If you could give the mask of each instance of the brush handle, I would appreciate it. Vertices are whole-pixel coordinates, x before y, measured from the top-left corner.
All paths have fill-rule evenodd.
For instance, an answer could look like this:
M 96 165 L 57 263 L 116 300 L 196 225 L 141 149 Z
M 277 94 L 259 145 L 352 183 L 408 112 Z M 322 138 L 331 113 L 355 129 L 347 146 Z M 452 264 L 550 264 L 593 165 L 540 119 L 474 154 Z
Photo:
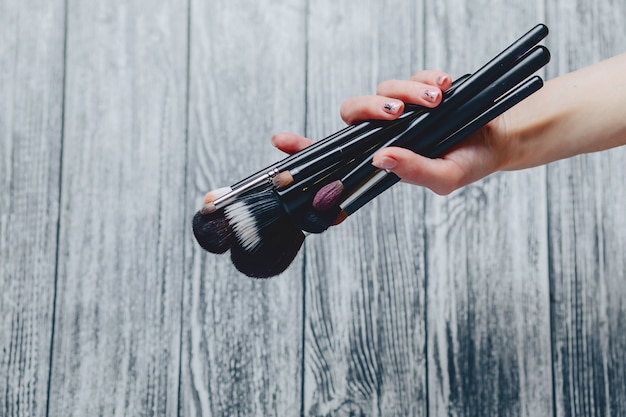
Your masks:
M 442 156 L 463 140 L 486 124 L 540 89 L 543 85 L 543 80 L 538 76 L 534 76 L 509 93 L 504 97 L 496 102 L 496 104 L 436 145 L 431 149 L 425 150 L 421 155 L 433 158 L 437 158 Z M 378 172 L 375 176 L 362 187 L 342 202 L 341 207 L 346 216 L 351 215 L 370 201 L 398 182 L 401 179 L 393 173 L 384 170 Z
M 450 104 L 442 103 L 437 109 L 441 109 L 438 113 L 432 112 L 416 119 L 409 128 L 382 146 L 398 146 L 407 148 L 419 153 L 437 144 L 465 124 L 490 107 L 498 97 L 502 96 L 546 64 L 550 58 L 549 50 L 542 46 L 537 46 L 529 52 L 513 67 L 460 105 L 449 109 Z M 355 190 L 379 170 L 370 163 L 372 158 L 368 157 L 358 164 L 341 180 L 345 190 L 349 192 Z M 458 97 L 455 93 L 451 98 Z

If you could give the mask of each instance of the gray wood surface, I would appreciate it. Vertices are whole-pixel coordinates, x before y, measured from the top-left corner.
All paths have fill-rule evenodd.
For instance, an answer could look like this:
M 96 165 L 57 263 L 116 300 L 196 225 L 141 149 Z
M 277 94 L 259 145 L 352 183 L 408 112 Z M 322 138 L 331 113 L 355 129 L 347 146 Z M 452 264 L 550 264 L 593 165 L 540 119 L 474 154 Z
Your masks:
M 34 1 L 26 3 L 19 1 L 4 1 L 0 2 L 0 416 L 45 416 L 46 412 L 54 304 L 60 181 L 61 169 L 65 10 L 63 1 Z
M 175 415 L 178 408 L 182 288 L 184 269 L 184 230 L 188 224 L 184 205 L 186 162 L 187 40 L 187 10 L 174 1 L 81 1 L 68 2 L 63 158 L 57 288 L 50 384 L 50 416 L 113 415 Z
M 206 191 L 233 183 L 283 157 L 269 142 L 272 134 L 285 129 L 319 139 L 343 127 L 337 110 L 346 97 L 373 93 L 381 80 L 407 77 L 420 68 L 440 68 L 456 76 L 474 70 L 537 22 L 548 23 L 553 60 L 542 74 L 551 78 L 626 50 L 626 6 L 619 1 L 468 1 L 256 1 L 30 1 L 0 0 L 0 416 L 441 416 L 535 416 L 626 416 L 626 291 L 625 148 L 583 156 L 526 171 L 496 174 L 445 197 L 400 183 L 340 225 L 310 237 L 286 273 L 270 280 L 252 280 L 237 272 L 227 255 L 209 255 L 196 244 L 189 224 Z
M 626 334 L 624 326 L 626 314 L 626 262 L 626 221 L 624 215 L 626 188 L 626 149 L 622 148 L 603 153 L 582 156 L 548 166 L 548 226 L 553 315 L 552 333 L 556 416 L 612 416 L 625 414 L 626 384 Z M 566 1 L 552 3 L 547 12 L 551 16 L 559 16 L 554 22 L 550 47 L 560 52 L 549 70 L 552 75 L 572 70 L 626 50 L 626 5 L 620 2 L 580 2 L 576 5 Z M 564 29 L 576 27 L 575 31 Z
M 548 286 L 546 196 L 545 167 L 529 171 L 497 174 L 462 189 L 444 198 L 428 194 L 425 215 L 427 242 L 427 298 L 429 415 L 467 415 L 530 416 L 548 415 L 552 412 L 549 290 Z M 454 74 L 472 72 L 544 17 L 539 3 L 521 0 L 495 4 L 487 1 L 447 1 L 429 4 L 426 9 L 427 37 L 426 63 L 428 67 L 447 68 Z M 470 44 L 466 41 L 468 32 L 473 33 Z
M 270 145 L 270 137 L 277 129 L 303 132 L 305 115 L 306 10 L 304 6 L 266 0 L 254 2 L 224 0 L 209 2 L 195 1 L 191 2 L 191 18 L 188 187 L 187 216 L 189 221 L 201 204 L 205 193 L 218 187 L 227 186 L 284 157 Z M 254 280 L 239 273 L 230 262 L 229 255 L 209 256 L 194 242 L 190 227 L 185 227 L 185 241 L 189 272 L 186 276 L 184 299 L 184 330 L 182 342 L 181 415 L 193 416 L 284 416 L 300 414 L 302 370 L 302 258 L 297 259 L 286 273 L 270 280 Z

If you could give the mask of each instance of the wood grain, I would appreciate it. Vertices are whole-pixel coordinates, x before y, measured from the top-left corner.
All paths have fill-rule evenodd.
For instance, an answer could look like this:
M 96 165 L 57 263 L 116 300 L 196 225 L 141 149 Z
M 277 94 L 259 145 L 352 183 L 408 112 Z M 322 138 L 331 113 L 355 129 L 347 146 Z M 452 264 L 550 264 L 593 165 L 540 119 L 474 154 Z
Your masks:
M 267 280 L 255 280 L 239 273 L 231 263 L 229 254 L 215 255 L 202 251 L 191 235 L 191 217 L 201 206 L 204 194 L 215 188 L 232 184 L 284 157 L 270 145 L 271 135 L 281 130 L 303 133 L 305 114 L 306 10 L 303 4 L 266 0 L 254 2 L 221 0 L 212 2 L 194 1 L 191 5 L 191 43 L 189 129 L 190 140 L 188 178 L 189 196 L 187 203 L 189 226 L 185 228 L 189 270 L 186 276 L 181 391 L 181 416 L 298 416 L 301 408 L 302 318 L 302 253 L 298 256 L 284 274 Z
M 45 416 L 48 396 L 48 383 L 55 288 L 55 263 L 57 243 L 62 126 L 64 50 L 64 1 L 36 1 L 26 2 L 12 1 L 0 1 L 0 416 Z
M 624 165 L 626 150 L 621 148 L 597 154 L 587 155 L 556 163 L 548 168 L 549 223 L 551 280 L 553 299 L 553 361 L 554 367 L 556 416 L 572 416 L 576 415 L 599 416 L 624 415 L 626 408 L 626 340 L 624 322 L 626 315 L 626 291 L 623 286 L 626 279 L 626 248 L 624 206 L 626 169 Z M 624 6 L 621 2 L 574 2 L 561 1 L 550 4 L 548 10 L 554 35 L 549 42 L 556 58 L 552 71 L 553 75 L 575 70 L 626 50 L 626 18 Z
M 399 186 L 385 194 L 340 225 L 318 236 L 309 236 L 306 249 L 305 352 L 304 413 L 311 416 L 401 416 L 426 415 L 425 357 L 423 229 L 421 219 L 423 208 L 423 194 L 419 189 Z M 351 96 L 375 93 L 378 82 L 393 78 L 407 79 L 414 70 L 422 66 L 422 2 L 337 2 L 317 0 L 310 3 L 309 32 L 308 101 L 309 121 L 306 132 L 314 139 L 324 137 L 342 126 L 337 113 L 341 102 Z
M 552 411 L 552 385 L 550 355 L 549 303 L 545 169 L 540 168 L 523 172 L 498 174 L 468 186 L 446 197 L 428 195 L 425 213 L 427 239 L 428 353 L 429 416 L 458 415 L 471 416 L 475 415 L 524 416 L 550 415 Z M 506 3 L 445 1 L 429 4 L 426 10 L 427 40 L 426 62 L 428 67 L 443 68 L 455 75 L 473 72 L 516 39 L 543 19 L 540 2 L 515 1 Z
M 626 50 L 626 17 L 623 1 L 511 0 L 496 4 L 483 0 L 298 2 L 225 0 L 45 1 L 0 0 L 0 416 L 7 416 L 441 416 L 618 416 L 626 414 L 626 237 L 624 148 L 579 157 L 523 172 L 500 173 L 444 197 L 400 183 L 341 224 L 320 235 L 311 235 L 287 272 L 271 280 L 253 280 L 237 272 L 227 255 L 206 254 L 194 241 L 190 222 L 206 191 L 235 182 L 284 156 L 268 144 L 272 134 L 285 129 L 319 139 L 344 127 L 337 110 L 347 97 L 373 93 L 379 81 L 408 77 L 421 67 L 443 69 L 455 76 L 472 71 L 537 22 L 545 21 L 552 31 L 546 43 L 554 56 L 544 75 L 551 78 Z
M 54 345 L 51 374 L 50 415 L 176 415 L 178 406 L 179 362 L 184 239 L 181 231 L 187 224 L 185 209 L 187 32 L 187 10 L 177 1 L 125 1 L 68 1 L 67 46 L 67 76 L 59 253 L 59 270 Z

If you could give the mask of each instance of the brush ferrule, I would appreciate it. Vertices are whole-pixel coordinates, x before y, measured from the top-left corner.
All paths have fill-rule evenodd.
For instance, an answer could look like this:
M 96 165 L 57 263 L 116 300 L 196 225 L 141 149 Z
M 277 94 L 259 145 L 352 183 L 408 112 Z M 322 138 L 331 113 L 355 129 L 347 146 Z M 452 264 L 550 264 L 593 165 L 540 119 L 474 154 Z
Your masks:
M 218 209 L 232 202 L 239 196 L 264 184 L 268 185 L 272 185 L 272 179 L 280 172 L 275 168 L 245 183 L 213 201 L 212 203 L 215 208 Z

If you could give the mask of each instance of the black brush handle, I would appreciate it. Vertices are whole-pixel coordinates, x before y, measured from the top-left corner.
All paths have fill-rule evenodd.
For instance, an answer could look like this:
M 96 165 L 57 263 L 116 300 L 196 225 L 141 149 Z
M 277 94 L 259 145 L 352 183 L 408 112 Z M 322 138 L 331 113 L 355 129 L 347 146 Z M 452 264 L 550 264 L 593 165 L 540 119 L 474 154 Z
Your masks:
M 490 108 L 432 148 L 420 153 L 424 156 L 432 158 L 437 158 L 442 156 L 466 138 L 486 124 L 540 89 L 543 85 L 543 80 L 538 76 L 534 76 L 526 81 L 501 99 L 497 101 L 495 105 Z M 353 196 L 349 196 L 347 200 L 342 204 L 342 209 L 347 216 L 352 214 L 386 190 L 398 182 L 400 178 L 391 172 L 381 171 L 381 175 L 375 179 L 374 184 L 369 184 L 365 189 L 357 191 Z
M 550 52 L 544 46 L 537 46 L 529 52 L 512 68 L 459 106 L 449 109 L 445 102 L 437 108 L 442 111 L 432 118 L 417 118 L 407 130 L 382 146 L 398 146 L 410 149 L 418 153 L 435 145 L 459 128 L 491 106 L 497 98 L 505 94 L 546 64 L 550 59 Z M 346 191 L 350 194 L 379 170 L 371 164 L 371 158 L 367 157 L 341 180 Z M 456 97 L 455 93 L 451 98 Z

